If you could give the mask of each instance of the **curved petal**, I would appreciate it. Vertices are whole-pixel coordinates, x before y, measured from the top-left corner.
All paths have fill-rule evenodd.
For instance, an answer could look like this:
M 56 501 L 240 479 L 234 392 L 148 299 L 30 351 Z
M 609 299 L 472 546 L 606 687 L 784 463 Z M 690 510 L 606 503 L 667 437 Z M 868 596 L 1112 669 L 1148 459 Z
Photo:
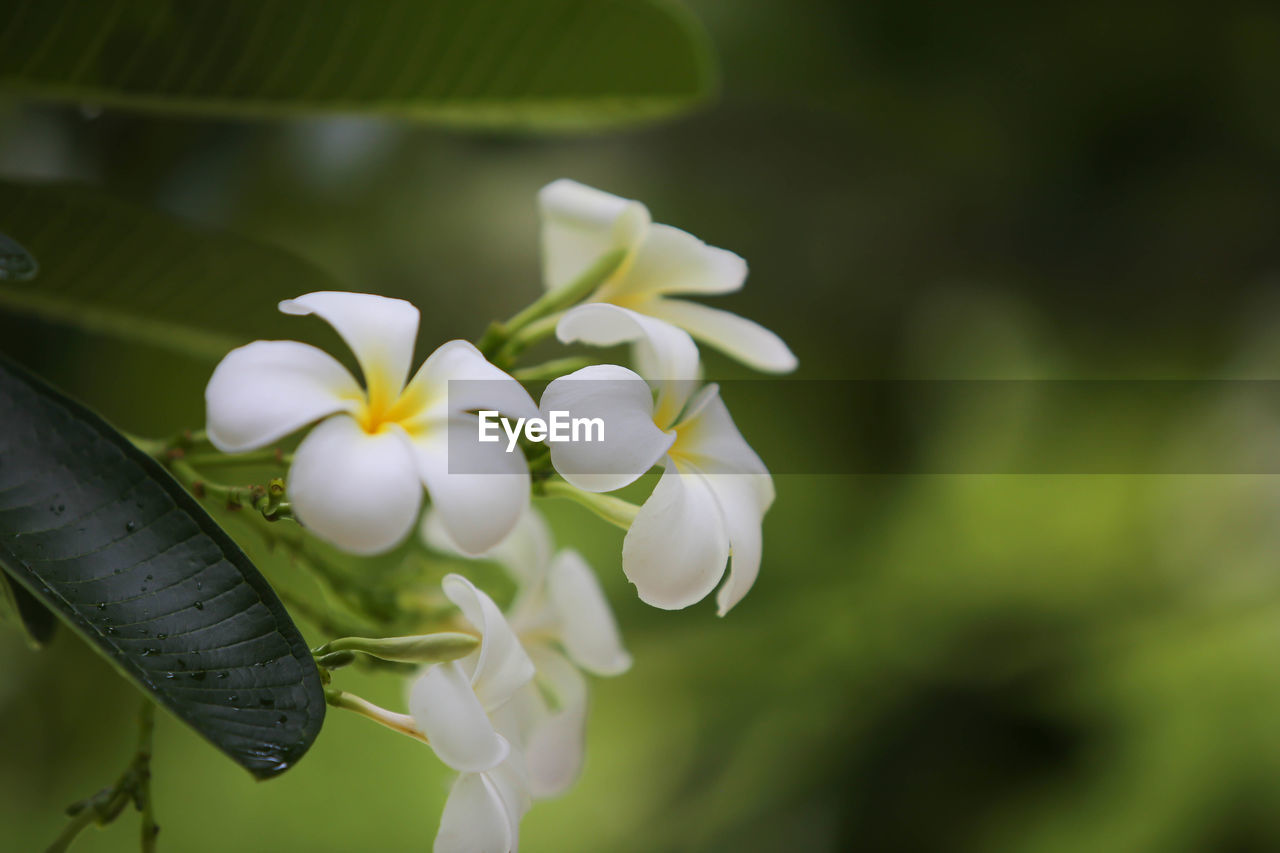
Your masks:
M 529 506 L 524 511 L 512 532 L 501 542 L 487 553 L 487 557 L 503 565 L 523 587 L 539 583 L 550 562 L 554 547 L 554 540 L 549 526 L 541 513 Z
M 759 457 L 741 435 L 718 392 L 718 387 L 714 384 L 705 388 L 690 404 L 671 455 L 700 474 L 714 493 L 725 523 L 731 551 L 729 578 L 717 593 L 718 613 L 722 616 L 746 595 L 758 575 L 762 551 L 762 519 L 774 501 L 775 493 L 771 476 Z
M 675 434 L 661 430 L 653 421 L 654 400 L 649 385 L 634 372 L 616 365 L 592 365 L 552 381 L 544 391 L 541 402 L 543 417 L 550 421 L 554 413 L 566 413 L 569 418 L 598 419 L 603 427 L 603 441 L 597 433 L 584 434 L 581 441 L 549 442 L 552 462 L 557 471 L 575 487 L 594 492 L 614 491 L 632 482 L 659 461 L 675 439 Z
M 335 329 L 354 353 L 364 375 L 371 410 L 380 411 L 391 405 L 403 388 L 409 373 L 419 324 L 419 310 L 407 301 L 369 294 L 332 291 L 311 293 L 279 303 L 279 308 L 283 313 L 301 316 L 315 314 Z
M 454 783 L 446 801 L 433 847 L 434 853 L 509 853 L 516 849 L 517 840 L 516 829 L 511 820 L 511 815 L 497 787 L 487 773 L 463 773 Z
M 730 312 L 679 299 L 654 299 L 643 304 L 643 311 L 651 316 L 670 322 L 748 366 L 765 372 L 786 373 L 797 369 L 798 360 L 779 336 L 759 324 Z
M 537 416 L 538 409 L 532 398 L 518 381 L 486 360 L 474 345 L 464 340 L 454 340 L 441 345 L 426 360 L 410 382 L 393 416 L 410 422 L 434 420 L 480 409 L 489 409 L 520 417 Z
M 488 595 L 476 588 L 470 581 L 458 574 L 450 574 L 443 579 L 442 586 L 445 595 L 461 610 L 463 615 L 481 634 L 481 645 L 476 655 L 470 679 L 474 693 L 485 710 L 494 710 L 508 700 L 514 692 L 534 678 L 534 665 L 505 619 L 501 611 Z
M 542 244 L 544 287 L 554 289 L 573 281 L 607 252 L 618 248 L 631 249 L 639 245 L 650 225 L 648 209 L 641 203 L 621 198 L 568 179 L 559 179 L 540 189 L 538 201 L 542 223 L 541 240 Z
M 410 691 L 409 708 L 416 725 L 426 736 L 432 749 L 447 766 L 460 771 L 482 771 L 495 767 L 509 755 L 510 745 L 495 729 L 459 662 L 432 665 L 416 680 Z
M 555 546 L 550 528 L 542 514 L 530 506 L 522 514 L 515 527 L 500 543 L 479 556 L 500 563 L 523 587 L 539 583 L 550 561 Z M 422 540 L 430 547 L 440 551 L 466 556 L 449 535 L 444 525 L 441 515 L 434 507 L 424 514 L 421 529 Z
M 478 441 L 477 419 L 471 415 L 431 423 L 410 440 L 417 464 L 418 475 L 426 486 L 444 529 L 460 551 L 470 556 L 482 555 L 500 542 L 510 533 L 529 504 L 530 480 L 525 456 L 518 449 L 508 454 L 503 443 L 483 443 Z
M 763 514 L 767 506 L 761 508 L 760 491 L 765 488 L 772 495 L 772 485 L 759 483 L 760 475 L 707 475 L 707 481 L 715 494 L 725 521 L 731 552 L 728 578 L 717 592 L 718 615 L 723 616 L 747 594 L 757 578 L 762 558 L 762 528 Z
M 532 806 L 527 775 L 522 756 L 514 749 L 506 761 L 484 774 L 501 799 L 512 830 L 512 851 L 518 847 L 518 833 L 520 821 Z
M 322 422 L 299 444 L 288 478 L 288 492 L 299 521 L 321 538 L 353 554 L 374 554 L 393 548 L 413 529 L 422 501 L 422 486 L 414 468 L 413 459 L 398 431 L 386 431 L 370 436 L 349 416 L 339 415 Z
M 560 640 L 567 654 L 579 667 L 598 675 L 609 676 L 621 674 L 630 668 L 632 659 L 623 647 L 616 620 L 595 574 L 580 555 L 575 550 L 567 549 L 556 554 L 548 574 L 548 595 L 560 621 Z
M 656 381 L 658 396 L 654 417 L 655 422 L 664 427 L 670 427 L 692 393 L 700 373 L 698 350 L 691 337 L 685 332 L 670 324 L 631 310 L 605 303 L 591 303 L 578 306 L 566 312 L 557 325 L 557 337 L 564 343 L 581 342 L 594 345 L 609 346 L 627 342 L 634 343 L 635 363 L 639 372 L 645 379 Z
M 531 726 L 525 742 L 524 755 L 527 768 L 529 789 L 534 798 L 547 798 L 563 794 L 579 777 L 584 760 L 588 697 L 586 681 L 574 665 L 561 655 L 545 650 L 536 658 L 539 680 L 555 698 L 557 707 L 553 711 L 542 701 L 543 712 Z
M 624 539 L 623 550 L 623 570 L 644 602 L 663 609 L 680 609 L 694 604 L 710 593 L 723 575 L 729 551 L 728 538 L 716 499 L 705 479 L 695 473 L 682 471 L 674 464 L 669 463 L 657 486 L 641 508 Z
M 696 380 L 699 375 L 697 347 L 688 334 L 667 323 L 619 306 L 606 303 L 589 303 L 569 309 L 558 322 L 556 333 L 562 343 L 580 342 L 598 346 L 611 346 L 634 341 L 643 350 L 652 372 L 644 378 L 654 380 Z
M 234 453 L 265 446 L 314 421 L 340 411 L 354 412 L 364 394 L 359 384 L 341 364 L 318 348 L 292 341 L 258 341 L 231 351 L 216 367 L 206 389 L 207 431 L 210 442 L 222 452 Z
M 691 234 L 668 225 L 654 224 L 649 230 L 625 276 L 607 286 L 600 293 L 600 299 L 610 300 L 615 297 L 631 297 L 675 293 L 720 294 L 736 291 L 742 287 L 747 275 L 747 264 L 741 257 L 729 251 L 710 246 Z
M 739 431 L 719 393 L 718 385 L 713 384 L 705 387 L 688 406 L 677 431 L 677 439 L 669 452 L 673 458 L 691 463 L 704 474 L 742 474 L 761 475 L 768 491 L 761 493 L 761 512 L 767 510 L 773 499 L 771 479 L 767 468 Z

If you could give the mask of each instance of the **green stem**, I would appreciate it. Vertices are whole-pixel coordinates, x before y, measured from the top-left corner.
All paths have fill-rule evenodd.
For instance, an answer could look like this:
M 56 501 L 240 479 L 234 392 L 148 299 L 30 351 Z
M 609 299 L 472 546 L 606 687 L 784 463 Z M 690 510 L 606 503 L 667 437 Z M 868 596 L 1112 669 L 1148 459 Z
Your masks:
M 273 584 L 276 592 L 290 611 L 311 623 L 325 633 L 334 636 L 344 636 L 371 632 L 368 627 L 348 623 L 337 617 L 325 612 L 308 601 L 287 589 Z
M 376 624 L 384 624 L 390 621 L 386 608 L 371 600 L 366 586 L 359 583 L 321 557 L 307 550 L 301 528 L 291 525 L 291 530 L 283 531 L 258 513 L 244 514 L 244 520 L 262 536 L 269 546 L 278 545 L 285 548 L 293 559 L 304 567 L 330 594 L 361 615 L 367 617 Z M 335 631 L 340 635 L 353 632 Z
M 68 850 L 81 831 L 94 822 L 96 815 L 91 808 L 84 808 L 71 819 L 64 827 L 57 838 L 46 849 L 46 853 L 63 853 Z
M 154 718 L 154 705 L 149 699 L 145 699 L 139 715 L 138 745 L 132 761 L 114 784 L 75 804 L 68 809 L 71 819 L 51 845 L 46 849 L 46 853 L 64 853 L 88 825 L 95 824 L 104 826 L 114 821 L 132 800 L 142 814 L 142 827 L 141 848 L 144 853 L 155 853 L 155 842 L 159 829 L 155 822 L 150 783 Z
M 640 507 L 625 500 L 608 495 L 594 493 L 581 490 L 562 480 L 549 480 L 540 485 L 540 493 L 549 497 L 567 498 L 590 510 L 599 517 L 624 530 L 629 530 Z
M 504 325 L 508 333 L 518 331 L 528 324 L 549 314 L 559 311 L 584 299 L 612 275 L 621 265 L 628 251 L 620 248 L 607 252 L 570 283 L 545 292 L 541 297 L 507 321 Z
M 586 298 L 618 270 L 627 257 L 627 249 L 615 249 L 602 255 L 587 269 L 574 280 L 564 285 L 545 292 L 539 298 L 505 322 L 491 324 L 477 347 L 488 357 L 492 358 L 501 353 L 513 343 L 515 337 L 529 326 Z
M 330 706 L 352 711 L 359 714 L 399 733 L 427 744 L 427 738 L 416 726 L 412 717 L 387 710 L 351 693 L 334 688 L 326 688 L 325 693 L 327 702 Z
M 283 502 L 285 491 L 283 478 L 275 478 L 265 486 L 257 485 L 242 486 L 225 484 L 207 479 L 187 459 L 171 458 L 167 460 L 169 471 L 198 498 L 213 497 L 224 501 L 228 507 L 248 506 L 259 514 L 267 521 L 294 520 L 291 504 Z
M 162 461 L 186 456 L 188 451 L 193 447 L 208 443 L 207 434 L 202 430 L 185 430 L 167 439 L 152 439 L 121 432 L 129 441 L 141 450 L 156 459 Z
M 562 314 L 553 314 L 541 318 L 529 324 L 510 337 L 493 358 L 494 363 L 500 366 L 512 364 L 523 350 L 552 335 Z
M 283 453 L 279 448 L 271 448 L 258 451 L 238 454 L 207 453 L 189 454 L 182 457 L 187 463 L 197 467 L 261 464 L 289 465 L 292 461 L 292 455 Z
M 591 365 L 595 362 L 591 359 L 579 356 L 575 356 L 550 360 L 546 362 L 525 368 L 514 370 L 511 375 L 520 382 L 533 382 L 554 379 Z
M 137 761 L 139 765 L 139 780 L 135 800 L 139 805 L 141 812 L 141 853 L 155 853 L 159 827 L 155 820 L 154 807 L 151 791 L 151 763 L 155 713 L 155 704 L 148 699 L 144 699 L 139 715 L 139 744 Z
M 123 432 L 122 434 L 136 447 L 151 457 L 162 460 L 170 448 L 169 443 L 163 440 L 157 439 L 151 439 Z

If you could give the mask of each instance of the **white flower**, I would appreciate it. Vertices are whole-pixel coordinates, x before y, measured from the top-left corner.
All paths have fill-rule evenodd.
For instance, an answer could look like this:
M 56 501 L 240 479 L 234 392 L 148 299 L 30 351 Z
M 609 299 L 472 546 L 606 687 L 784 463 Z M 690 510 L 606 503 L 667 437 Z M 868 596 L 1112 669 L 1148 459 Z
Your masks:
M 550 456 L 556 469 L 572 486 L 599 493 L 623 487 L 660 462 L 665 470 L 653 492 L 640 509 L 623 542 L 623 570 L 644 602 L 666 609 L 684 608 L 704 598 L 724 577 L 726 560 L 732 557 L 728 579 L 716 596 L 721 616 L 743 598 L 757 577 L 762 554 L 762 519 L 774 500 L 773 481 L 761 460 L 740 435 L 714 384 L 697 390 L 698 356 L 694 343 L 682 330 L 614 305 L 590 304 L 570 310 L 560 322 L 562 338 L 605 346 L 634 341 L 641 373 L 653 381 L 657 400 L 638 374 L 617 365 L 594 365 L 552 381 L 540 401 L 544 412 L 568 411 L 574 416 L 602 417 L 605 422 L 605 441 L 552 443 Z
M 480 647 L 465 659 L 429 666 L 412 685 L 408 706 L 415 723 L 442 762 L 461 773 L 452 788 L 444 809 L 434 849 L 439 853 L 504 853 L 517 848 L 519 822 L 531 803 L 521 755 L 497 729 L 493 716 L 534 677 L 534 666 L 494 601 L 463 577 L 451 573 L 442 583 L 445 594 L 461 611 L 463 617 L 481 637 Z
M 449 428 L 475 430 L 473 410 L 484 407 L 524 416 L 538 411 L 519 383 L 486 361 L 473 345 L 459 339 L 440 346 L 408 380 L 420 313 L 409 302 L 366 294 L 321 291 L 280 303 L 280 311 L 297 315 L 314 314 L 333 326 L 352 350 L 364 376 L 364 387 L 334 358 L 314 347 L 294 341 L 258 341 L 230 352 L 216 368 L 206 390 L 208 437 L 217 449 L 231 454 L 264 446 L 319 420 L 297 449 L 288 479 L 288 493 L 299 520 L 318 536 L 357 555 L 376 553 L 392 548 L 412 530 L 421 505 L 424 484 L 455 541 L 469 553 L 480 553 L 504 538 L 528 504 L 529 476 L 522 455 L 505 453 L 499 444 L 470 443 L 467 473 L 449 473 Z M 465 390 L 449 393 L 449 380 L 492 380 L 457 384 Z
M 671 297 L 675 294 L 711 295 L 735 292 L 742 287 L 748 270 L 744 260 L 732 252 L 706 245 L 700 239 L 671 226 L 652 223 L 648 209 L 642 203 L 625 199 L 561 178 L 540 190 L 544 286 L 553 290 L 574 280 L 609 251 L 623 248 L 627 252 L 620 266 L 591 297 L 593 301 L 608 302 L 671 323 L 750 366 L 766 372 L 789 372 L 797 367 L 796 357 L 776 334 L 755 323 L 730 312 Z
M 551 532 L 542 516 L 531 508 L 505 541 L 483 556 L 503 564 L 519 583 L 519 594 L 510 611 L 509 622 L 537 669 L 536 681 L 517 691 L 501 712 L 502 728 L 516 740 L 523 754 L 530 793 L 538 799 L 559 795 L 569 788 L 580 774 L 584 756 L 588 696 L 587 683 L 579 669 L 600 676 L 619 675 L 630 668 L 632 660 L 623 646 L 610 606 L 592 570 L 575 550 L 567 549 L 554 553 Z M 447 551 L 457 550 L 435 513 L 428 513 L 423 522 L 423 535 L 429 545 Z

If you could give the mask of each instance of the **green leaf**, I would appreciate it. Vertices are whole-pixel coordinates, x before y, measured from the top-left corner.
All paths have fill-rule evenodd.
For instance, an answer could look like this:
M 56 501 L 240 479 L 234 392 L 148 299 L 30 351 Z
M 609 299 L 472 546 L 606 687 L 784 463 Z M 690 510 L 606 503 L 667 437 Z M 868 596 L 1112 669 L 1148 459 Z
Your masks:
M 0 231 L 0 281 L 25 281 L 34 277 L 39 269 L 35 260 L 25 248 L 7 235 Z
M 0 559 L 0 566 L 30 595 L 38 599 L 146 693 L 260 779 L 285 771 L 307 751 L 322 726 L 326 706 L 319 673 L 301 636 L 267 582 L 237 546 L 162 467 L 91 412 L 5 360 L 0 360 Z
M 76 185 L 25 185 L 0 181 L 0 231 L 14 235 L 45 261 L 38 280 L 23 285 L 0 281 L 0 311 L 30 316 L 93 333 L 151 345 L 212 363 L 232 349 L 254 338 L 297 337 L 294 329 L 283 329 L 276 302 L 307 292 L 337 288 L 336 283 L 325 273 L 287 252 L 227 233 L 205 228 Z
M 669 115 L 704 100 L 712 87 L 712 67 L 704 33 L 685 8 L 666 0 L 386 0 L 324 3 L 311 0 L 21 0 L 0 27 L 0 92 L 158 112 L 253 116 L 335 112 L 371 114 L 460 125 L 564 128 L 601 126 Z

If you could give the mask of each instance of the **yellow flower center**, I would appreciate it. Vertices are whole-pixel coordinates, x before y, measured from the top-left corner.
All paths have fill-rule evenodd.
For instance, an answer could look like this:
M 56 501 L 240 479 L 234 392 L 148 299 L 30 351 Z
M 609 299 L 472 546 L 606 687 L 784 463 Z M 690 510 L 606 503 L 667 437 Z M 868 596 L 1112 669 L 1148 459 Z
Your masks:
M 412 436 L 420 432 L 425 424 L 421 423 L 428 402 L 425 394 L 411 387 L 393 396 L 380 382 L 371 385 L 363 399 L 359 400 L 355 418 L 365 432 L 371 435 L 377 435 L 393 424 L 399 425 Z

